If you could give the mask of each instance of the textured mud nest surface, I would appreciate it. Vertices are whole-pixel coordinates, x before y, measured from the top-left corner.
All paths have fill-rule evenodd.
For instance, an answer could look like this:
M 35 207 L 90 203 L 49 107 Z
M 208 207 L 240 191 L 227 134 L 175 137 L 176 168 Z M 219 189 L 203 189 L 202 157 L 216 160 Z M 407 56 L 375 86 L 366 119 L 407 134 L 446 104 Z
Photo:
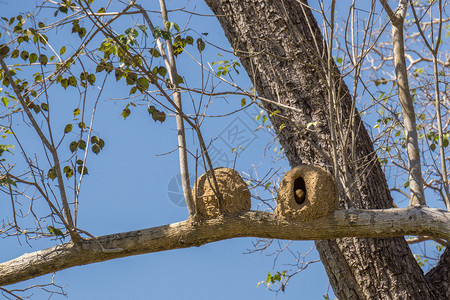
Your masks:
M 319 167 L 303 165 L 294 168 L 285 174 L 280 185 L 275 213 L 287 219 L 293 219 L 305 221 L 322 218 L 327 216 L 335 210 L 335 185 L 332 176 L 325 170 Z
M 200 176 L 197 180 L 192 192 L 195 199 L 197 214 L 198 218 L 214 218 L 221 214 L 229 215 L 238 213 L 244 211 L 250 210 L 251 206 L 251 196 L 247 186 L 237 171 L 229 168 L 217 168 L 213 170 L 219 187 L 219 192 L 222 196 L 221 211 L 219 211 L 218 200 L 213 189 L 214 185 L 210 171 Z

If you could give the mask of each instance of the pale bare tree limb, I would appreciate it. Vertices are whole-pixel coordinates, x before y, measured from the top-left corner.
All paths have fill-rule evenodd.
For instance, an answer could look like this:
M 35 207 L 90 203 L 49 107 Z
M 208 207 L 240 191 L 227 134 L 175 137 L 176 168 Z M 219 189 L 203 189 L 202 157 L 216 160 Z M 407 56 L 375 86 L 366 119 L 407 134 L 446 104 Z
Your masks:
M 413 12 L 414 18 L 415 23 L 420 34 L 426 46 L 429 50 L 432 56 L 433 68 L 434 82 L 434 87 L 436 114 L 437 123 L 438 127 L 439 145 L 441 165 L 441 170 L 443 185 L 444 202 L 448 210 L 450 210 L 450 195 L 448 177 L 447 172 L 447 168 L 445 158 L 445 148 L 443 143 L 444 137 L 444 132 L 442 122 L 441 103 L 439 81 L 438 58 L 438 50 L 441 42 L 442 26 L 442 2 L 443 1 L 439 0 L 439 17 L 438 24 L 439 28 L 438 33 L 437 40 L 434 45 L 432 40 L 430 45 L 425 35 L 419 22 L 420 20 L 414 8 L 414 3 L 410 0 L 411 6 Z M 431 20 L 432 25 L 433 20 Z
M 269 212 L 251 211 L 232 216 L 227 216 L 195 223 L 189 220 L 162 226 L 133 231 L 102 236 L 84 240 L 81 244 L 67 243 L 43 250 L 25 254 L 12 260 L 0 264 L 0 286 L 8 285 L 72 267 L 124 257 L 135 255 L 203 245 L 212 242 L 239 237 L 249 237 L 270 238 L 294 240 L 321 240 L 348 237 L 391 237 L 409 235 L 424 235 L 450 241 L 450 212 L 438 209 L 425 207 L 409 207 L 405 208 L 366 210 L 358 209 L 338 210 L 328 217 L 307 222 L 284 220 Z M 117 251 L 103 251 L 102 248 L 109 249 L 117 249 Z
M 416 119 L 415 112 L 409 86 L 408 76 L 406 66 L 403 27 L 407 8 L 408 0 L 400 0 L 397 10 L 393 12 L 386 0 L 379 0 L 388 14 L 392 25 L 392 34 L 393 52 L 395 72 L 398 88 L 398 95 L 402 110 L 406 139 L 408 161 L 409 181 L 409 185 L 411 194 L 410 199 L 410 205 L 426 205 L 423 184 L 420 156 L 420 150 L 418 142 Z
M 442 244 L 440 245 L 445 246 L 447 245 L 447 241 L 443 239 L 431 237 L 432 236 L 426 236 L 420 235 L 422 236 L 412 237 L 414 238 L 409 238 L 406 240 L 408 244 L 414 244 L 426 241 L 434 241 L 437 243 Z

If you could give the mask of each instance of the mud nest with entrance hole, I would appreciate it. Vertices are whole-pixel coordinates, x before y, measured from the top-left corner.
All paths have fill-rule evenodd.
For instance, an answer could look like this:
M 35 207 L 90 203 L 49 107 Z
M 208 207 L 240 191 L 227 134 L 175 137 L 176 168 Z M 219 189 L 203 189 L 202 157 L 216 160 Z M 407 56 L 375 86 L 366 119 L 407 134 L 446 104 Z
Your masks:
M 325 217 L 332 213 L 335 209 L 336 198 L 335 186 L 333 178 L 326 170 L 316 166 L 300 165 L 285 173 L 278 192 L 276 208 L 274 212 L 279 216 L 293 220 L 308 221 Z
M 215 218 L 221 214 L 226 215 L 230 215 L 250 210 L 251 206 L 251 195 L 247 186 L 237 171 L 233 169 L 223 167 L 214 169 L 214 172 L 222 199 L 220 209 L 218 199 L 213 189 L 214 185 L 213 177 L 211 175 L 211 171 L 209 171 L 198 178 L 192 192 L 192 194 L 195 200 L 197 217 L 201 219 L 208 219 Z

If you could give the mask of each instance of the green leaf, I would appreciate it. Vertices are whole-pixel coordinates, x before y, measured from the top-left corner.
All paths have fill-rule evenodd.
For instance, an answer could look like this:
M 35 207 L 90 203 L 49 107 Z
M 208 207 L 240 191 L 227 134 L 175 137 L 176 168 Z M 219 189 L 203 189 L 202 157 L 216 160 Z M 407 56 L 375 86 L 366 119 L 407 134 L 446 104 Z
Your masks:
M 39 62 L 43 65 L 45 66 L 47 64 L 48 60 L 47 56 L 43 54 L 42 54 L 40 55 L 39 56 Z
M 435 145 L 434 143 L 430 145 L 430 148 L 433 152 L 436 148 L 436 143 Z
M 274 111 L 269 115 L 271 116 L 276 115 L 280 113 L 280 111 L 276 110 Z
M 165 40 L 170 40 L 170 32 L 162 30 L 157 26 L 153 32 L 152 34 L 155 39 L 161 37 Z
M 137 75 L 135 73 L 131 73 L 130 75 L 129 73 L 127 77 L 126 75 L 126 81 L 127 85 L 131 85 L 135 84 L 135 83 L 137 79 Z
M 92 144 L 94 144 L 98 143 L 98 137 L 96 136 L 92 136 L 90 140 Z
M 83 72 L 81 73 L 80 74 L 80 80 L 84 81 L 84 79 L 85 81 L 88 74 L 87 72 Z
M 7 107 L 9 103 L 9 99 L 7 97 L 3 96 L 1 99 L 2 102 L 5 107 Z
M 152 113 L 152 117 L 155 122 L 158 121 L 160 121 L 162 124 L 166 119 L 166 115 L 165 113 L 161 111 L 156 110 Z
M 28 28 L 30 29 L 25 29 L 23 33 L 24 33 L 26 37 L 25 41 L 29 42 L 27 41 L 29 41 L 29 37 L 33 36 L 36 32 L 34 28 Z
M 131 111 L 129 108 L 126 108 L 122 111 L 121 116 L 125 119 L 130 115 Z
M 443 147 L 448 147 L 449 143 L 449 134 L 447 133 L 445 134 L 443 134 L 443 144 L 442 142 Z
M 73 125 L 71 124 L 67 124 L 64 128 L 64 133 L 68 133 L 72 131 Z
M 96 12 L 99 13 L 105 13 L 106 11 L 107 10 L 103 7 L 102 7 Z
M 56 173 L 54 168 L 50 168 L 47 174 L 47 177 L 53 180 L 56 178 Z
M 193 42 L 194 40 L 192 36 L 187 36 L 185 39 L 186 43 L 190 45 L 193 45 Z
M 145 34 L 147 37 L 147 33 L 146 32 L 148 28 L 146 27 L 148 26 L 142 25 L 138 25 L 138 28 L 142 30 Z
M 16 58 L 20 55 L 20 51 L 18 49 L 14 49 L 16 50 L 13 50 L 11 54 L 11 58 Z
M 137 38 L 138 36 L 138 31 L 134 28 L 129 28 L 125 30 L 125 32 L 127 35 L 132 37 L 133 38 Z
M 375 80 L 375 85 L 378 86 L 381 84 L 386 84 L 388 83 L 387 79 L 386 79 L 382 77 L 383 78 Z
M 86 128 L 86 124 L 84 122 L 80 122 L 79 121 L 78 126 L 80 129 L 85 129 Z
M 15 181 L 8 177 L 4 176 L 2 177 L 4 178 L 0 179 L 0 186 L 7 186 L 12 185 L 17 187 L 17 185 Z
M 160 52 L 155 48 L 153 48 L 149 50 L 150 53 L 153 57 L 158 58 L 161 56 Z
M 31 55 L 30 53 L 29 60 L 31 64 L 36 62 L 37 61 L 37 57 L 38 58 L 36 53 L 32 53 Z
M 9 53 L 10 49 L 7 45 L 0 45 L 0 57 L 4 57 Z
M 81 165 L 77 167 L 77 170 L 79 174 L 88 174 L 88 170 L 87 167 L 86 167 Z
M 86 142 L 83 140 L 79 140 L 78 143 L 78 148 L 84 150 L 86 149 Z
M 66 166 L 63 168 L 63 172 L 67 175 L 66 176 L 67 179 L 73 176 L 74 171 L 73 170 L 70 166 Z
M 46 103 L 41 103 L 41 109 L 44 111 L 48 112 L 48 104 Z
M 83 165 L 83 160 L 79 159 L 76 161 L 76 164 L 81 165 Z
M 166 119 L 166 115 L 165 112 L 159 112 L 158 117 L 158 122 L 159 120 L 162 124 Z
M 89 74 L 87 78 L 88 82 L 92 85 L 94 85 L 94 84 L 96 80 L 96 76 L 93 74 Z
M 104 70 L 104 66 L 103 63 L 99 63 L 96 68 L 96 71 L 97 73 L 103 71 Z
M 59 8 L 59 11 L 63 12 L 61 13 L 66 13 L 66 15 L 68 11 L 68 7 L 64 5 L 65 6 L 61 5 Z
M 63 55 L 66 51 L 66 47 L 64 46 L 60 48 L 60 55 Z
M 39 28 L 41 28 L 45 27 L 45 24 L 43 22 L 39 22 L 38 25 Z
M 24 50 L 24 51 L 21 52 L 20 57 L 24 60 L 26 61 L 28 59 L 29 55 L 29 54 L 28 52 Z
M 149 83 L 145 77 L 141 77 L 137 79 L 137 87 L 141 92 L 146 91 L 149 87 Z
M 99 138 L 97 143 L 101 150 L 102 148 L 103 150 L 103 148 L 105 144 L 104 140 L 100 138 Z
M 130 95 L 131 95 L 137 92 L 137 87 L 132 87 L 130 90 L 129 96 Z
M 153 114 L 156 110 L 155 106 L 149 106 L 148 108 L 148 112 L 149 114 Z
M 76 87 L 77 85 L 77 81 L 75 77 L 74 76 L 70 76 L 68 79 L 68 82 L 70 86 Z
M 163 77 L 165 77 L 167 73 L 167 69 L 166 68 L 161 66 L 162 67 L 159 67 L 157 72 L 159 72 L 157 73 Z
M 180 29 L 179 25 L 173 22 L 171 22 L 171 25 L 173 25 L 173 27 L 178 33 L 180 30 Z
M 246 105 L 246 100 L 247 99 L 243 98 L 241 100 L 241 105 L 242 107 Z
M 99 153 L 101 149 L 100 145 L 96 144 L 95 143 L 92 147 L 92 151 L 96 154 L 97 154 Z
M 80 114 L 80 112 L 81 112 L 79 108 L 75 108 L 77 109 L 74 109 L 73 113 L 74 117 Z
M 197 49 L 200 51 L 198 52 L 202 52 L 205 48 L 205 44 L 204 41 L 200 38 L 198 39 L 197 40 Z
M 79 29 L 78 32 L 79 37 L 82 38 L 86 35 L 87 32 L 86 28 L 83 27 Z
M 266 278 L 266 283 L 272 283 L 273 281 L 273 277 L 269 271 L 268 274 Z
M 0 155 L 1 157 L 4 151 L 12 153 L 10 150 L 10 149 L 14 149 L 14 145 L 8 144 L 0 144 Z
M 69 146 L 70 151 L 73 153 L 77 150 L 78 146 L 78 142 L 74 141 L 72 141 Z
M 122 70 L 116 69 L 115 71 L 115 75 L 116 81 L 120 80 L 123 75 L 123 74 Z

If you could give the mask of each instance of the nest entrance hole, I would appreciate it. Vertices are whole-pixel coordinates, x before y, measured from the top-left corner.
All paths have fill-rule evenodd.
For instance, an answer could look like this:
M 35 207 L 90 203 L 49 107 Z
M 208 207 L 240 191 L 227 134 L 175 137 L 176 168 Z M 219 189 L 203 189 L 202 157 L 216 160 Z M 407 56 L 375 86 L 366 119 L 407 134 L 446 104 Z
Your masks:
M 304 179 L 301 177 L 299 177 L 295 179 L 293 187 L 293 190 L 296 203 L 300 205 L 304 203 L 306 199 L 306 193 L 307 193 L 306 189 L 306 185 Z

